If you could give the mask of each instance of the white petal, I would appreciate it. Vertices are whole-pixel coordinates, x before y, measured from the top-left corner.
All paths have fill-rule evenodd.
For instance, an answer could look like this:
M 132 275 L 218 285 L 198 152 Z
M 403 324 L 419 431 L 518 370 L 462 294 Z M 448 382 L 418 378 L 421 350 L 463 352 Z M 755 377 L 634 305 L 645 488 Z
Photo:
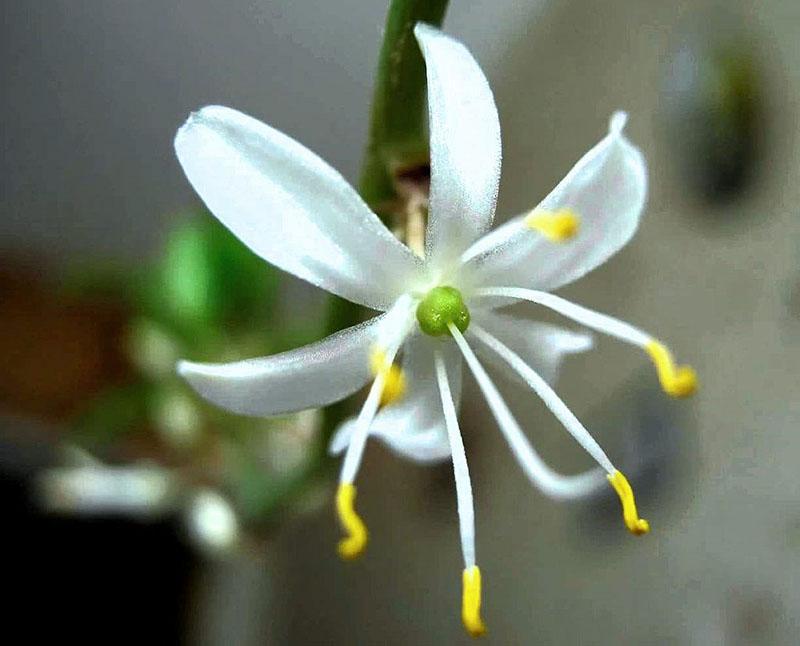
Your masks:
M 565 355 L 588 351 L 593 347 L 593 338 L 589 333 L 576 332 L 550 324 L 530 321 L 521 317 L 511 316 L 474 308 L 472 312 L 473 320 L 510 348 L 551 385 L 556 382 L 560 365 Z M 483 360 L 499 368 L 501 373 L 519 381 L 517 374 L 509 371 L 506 364 L 498 358 L 496 352 L 486 351 L 482 343 L 475 348 Z
M 430 135 L 431 176 L 430 209 L 426 238 L 426 256 L 435 266 L 442 267 L 455 260 L 470 244 L 491 227 L 498 191 L 501 160 L 501 145 L 499 121 L 492 93 L 486 79 L 476 61 L 463 45 L 428 25 L 417 24 L 415 33 L 425 59 L 427 73 Z
M 472 286 L 517 286 L 543 290 L 553 290 L 577 279 L 604 262 L 630 240 L 636 229 L 646 200 L 647 184 L 646 164 L 640 151 L 621 134 L 626 118 L 624 113 L 617 113 L 612 117 L 608 135 L 586 154 L 537 208 L 548 211 L 570 208 L 580 217 L 580 228 L 575 238 L 562 242 L 553 242 L 524 226 L 524 215 L 518 216 L 480 240 L 464 254 L 464 281 Z
M 313 153 L 289 137 L 249 116 L 225 107 L 210 106 L 192 114 L 176 135 L 175 148 L 180 162 L 191 184 L 215 216 L 257 254 L 269 262 L 332 293 L 376 309 L 386 310 L 412 280 L 418 280 L 422 271 L 422 263 L 388 231 L 341 175 Z
M 401 401 L 383 408 L 374 419 L 370 428 L 370 435 L 378 437 L 400 455 L 422 463 L 432 463 L 450 458 L 450 447 L 435 372 L 433 357 L 435 349 L 439 348 L 444 357 L 452 394 L 458 408 L 461 390 L 461 357 L 452 341 L 436 339 L 423 335 L 418 335 L 406 342 L 403 366 L 407 382 L 407 393 Z M 340 454 L 348 445 L 355 427 L 355 417 L 338 427 L 328 450 L 333 454 Z
M 367 322 L 344 330 L 317 342 L 298 349 L 266 357 L 225 364 L 201 364 L 184 361 L 179 363 L 178 371 L 201 396 L 219 406 L 235 413 L 259 416 L 273 416 L 326 405 L 344 398 L 361 388 L 371 377 L 369 355 L 371 347 L 375 343 L 386 315 L 382 315 Z

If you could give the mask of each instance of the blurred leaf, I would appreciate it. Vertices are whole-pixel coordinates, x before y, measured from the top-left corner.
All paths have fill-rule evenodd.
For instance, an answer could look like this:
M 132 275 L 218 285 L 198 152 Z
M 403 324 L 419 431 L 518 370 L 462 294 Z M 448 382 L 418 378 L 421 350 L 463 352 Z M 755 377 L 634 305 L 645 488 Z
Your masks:
M 181 344 L 166 330 L 155 321 L 143 317 L 132 320 L 128 326 L 125 342 L 126 351 L 132 364 L 147 378 L 158 380 L 175 376 L 175 364 L 181 357 L 183 350 Z
M 139 428 L 147 423 L 148 403 L 152 390 L 147 384 L 137 383 L 107 389 L 98 394 L 77 417 L 71 425 L 72 440 L 84 448 L 94 449 L 102 447 Z
M 240 327 L 249 322 L 266 320 L 275 301 L 279 279 L 278 271 L 251 252 L 214 218 L 202 209 L 193 212 L 169 234 L 161 261 L 148 286 L 146 297 L 153 317 L 171 325 L 182 334 L 193 336 L 217 332 L 229 326 Z
M 110 299 L 130 305 L 136 304 L 136 292 L 135 285 L 141 280 L 141 276 L 133 272 L 130 267 L 116 261 L 88 261 L 69 267 L 60 282 L 62 291 L 66 296 L 76 298 L 97 298 Z
M 769 134 L 770 115 L 765 98 L 765 81 L 759 53 L 760 49 L 747 21 L 735 14 L 716 11 L 707 19 L 694 16 L 668 60 L 662 106 L 665 116 L 663 135 L 675 152 L 684 181 L 698 197 L 712 203 L 723 204 L 742 195 L 752 184 L 760 169 L 764 150 L 764 136 Z M 705 209 L 704 216 L 716 215 L 728 221 L 731 211 L 724 209 Z
M 169 446 L 176 449 L 185 450 L 196 446 L 200 439 L 206 422 L 198 398 L 183 384 L 173 381 L 172 386 L 159 384 L 159 388 L 151 399 L 149 409 L 150 421 L 161 439 Z
M 232 492 L 238 509 L 246 520 L 251 522 L 264 520 L 264 515 L 268 514 L 283 491 L 276 479 L 254 459 L 250 458 L 243 452 L 239 454 L 237 464 L 233 475 Z
M 273 342 L 272 352 L 282 352 L 300 347 L 316 341 L 325 335 L 325 329 L 321 320 L 318 320 L 312 323 L 305 322 L 301 323 L 297 323 L 291 327 L 285 326 L 276 333 Z

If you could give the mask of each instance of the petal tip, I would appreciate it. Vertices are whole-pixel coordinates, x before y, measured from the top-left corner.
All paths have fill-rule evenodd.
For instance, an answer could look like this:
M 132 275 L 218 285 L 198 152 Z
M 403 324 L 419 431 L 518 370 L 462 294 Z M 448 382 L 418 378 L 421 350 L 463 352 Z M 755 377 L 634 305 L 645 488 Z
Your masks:
M 186 360 L 179 360 L 176 364 L 175 368 L 178 375 L 182 377 L 187 378 L 196 371 L 194 369 L 197 364 Z
M 174 145 L 176 152 L 180 159 L 182 146 L 191 132 L 199 123 L 203 121 L 205 113 L 208 107 L 204 107 L 197 110 L 191 111 L 182 125 L 177 130 L 174 140 Z
M 414 27 L 413 31 L 415 36 L 418 40 L 423 37 L 434 35 L 440 31 L 428 23 L 422 22 L 417 22 Z
M 176 137 L 176 141 L 179 136 L 184 133 L 192 126 L 202 122 L 221 117 L 234 111 L 224 106 L 216 105 L 207 105 L 195 110 L 191 111 L 183 124 L 178 130 Z
M 609 121 L 609 132 L 615 134 L 620 134 L 626 125 L 628 118 L 628 113 L 621 110 L 617 110 L 612 115 Z
M 571 347 L 569 349 L 574 353 L 586 352 L 593 349 L 595 340 L 593 334 L 586 332 L 579 332 L 574 334 Z

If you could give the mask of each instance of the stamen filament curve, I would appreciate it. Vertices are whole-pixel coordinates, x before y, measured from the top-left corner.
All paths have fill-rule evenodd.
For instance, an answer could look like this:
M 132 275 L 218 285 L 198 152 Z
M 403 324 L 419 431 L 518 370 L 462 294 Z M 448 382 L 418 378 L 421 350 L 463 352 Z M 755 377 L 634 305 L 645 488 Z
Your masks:
M 572 476 L 564 476 L 550 468 L 536 452 L 525 435 L 494 384 L 480 363 L 462 334 L 452 325 L 451 333 L 476 380 L 499 427 L 523 471 L 532 483 L 541 491 L 552 498 L 564 500 L 580 498 L 596 490 L 602 480 L 602 471 L 595 469 Z
M 472 297 L 502 297 L 529 301 L 551 309 L 587 327 L 641 348 L 648 353 L 656 367 L 662 389 L 672 397 L 683 397 L 693 394 L 697 387 L 697 377 L 695 371 L 689 366 L 677 366 L 671 354 L 663 344 L 641 330 L 627 323 L 570 302 L 555 295 L 540 291 L 513 287 L 495 287 L 476 289 Z
M 366 547 L 368 535 L 365 525 L 354 509 L 355 489 L 353 483 L 359 468 L 370 426 L 377 412 L 384 389 L 385 376 L 384 372 L 379 372 L 372 384 L 369 393 L 358 417 L 344 460 L 340 477 L 340 484 L 337 492 L 336 505 L 340 523 L 348 535 L 338 544 L 338 551 L 341 557 L 350 560 L 360 555 Z M 399 342 L 386 357 L 387 361 L 392 362 L 399 346 Z
M 463 571 L 462 622 L 471 636 L 477 637 L 485 633 L 486 629 L 480 614 L 481 598 L 481 580 L 480 571 L 475 562 L 475 537 L 473 496 L 467 461 L 445 365 L 441 353 L 437 351 L 434 355 L 435 368 L 451 451 L 456 488 L 460 532 L 465 569 Z
M 348 535 L 339 541 L 337 548 L 339 554 L 343 559 L 352 560 L 358 557 L 365 549 L 368 539 L 367 529 L 363 522 L 354 509 L 354 504 L 356 493 L 355 485 L 348 483 L 339 484 L 336 497 L 336 506 L 341 525 Z
M 378 353 L 374 352 L 371 359 L 373 369 L 379 363 L 377 373 L 357 419 L 344 459 L 340 475 L 340 485 L 337 495 L 336 505 L 341 525 L 349 535 L 339 543 L 339 553 L 343 558 L 352 559 L 362 553 L 366 546 L 368 535 L 365 525 L 354 510 L 355 488 L 353 484 L 359 469 L 370 427 L 379 408 L 389 370 L 385 370 L 385 366 L 391 366 L 407 334 L 413 312 L 413 300 L 407 296 L 401 296 L 387 314 L 377 342 Z
M 620 471 L 616 471 L 608 476 L 609 480 L 619 497 L 622 505 L 624 521 L 629 531 L 635 535 L 643 535 L 650 531 L 649 521 L 639 518 L 632 489 L 626 477 Z
M 444 361 L 438 350 L 434 356 L 437 378 L 448 437 L 450 444 L 456 489 L 462 550 L 465 566 L 470 567 L 475 565 L 474 522 L 474 511 L 473 494 L 466 455 L 457 418 L 457 414 L 448 379 Z
M 481 575 L 480 570 L 476 564 L 471 567 L 465 568 L 462 575 L 463 594 L 462 599 L 462 620 L 465 627 L 472 637 L 479 637 L 486 633 L 486 627 L 483 621 L 480 613 L 481 603 Z
M 579 230 L 580 220 L 576 213 L 569 209 L 564 208 L 556 211 L 552 211 L 535 210 L 524 218 L 524 223 L 527 227 L 540 233 L 553 242 L 563 242 L 568 240 L 575 236 Z
M 496 353 L 514 369 L 542 400 L 549 409 L 573 437 L 599 464 L 608 473 L 612 475 L 616 470 L 606 454 L 597 442 L 546 381 L 518 355 L 494 336 L 476 324 L 473 324 L 472 332 L 479 340 Z

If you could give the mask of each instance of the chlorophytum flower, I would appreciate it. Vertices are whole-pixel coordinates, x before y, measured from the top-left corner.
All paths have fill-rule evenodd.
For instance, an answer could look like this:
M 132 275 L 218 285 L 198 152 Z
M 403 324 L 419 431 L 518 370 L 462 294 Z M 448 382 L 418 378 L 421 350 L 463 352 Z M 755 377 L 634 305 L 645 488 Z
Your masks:
M 604 262 L 633 236 L 646 200 L 647 180 L 644 156 L 624 136 L 626 113 L 613 114 L 607 134 L 591 148 L 538 206 L 491 231 L 502 163 L 500 128 L 493 96 L 481 69 L 464 46 L 432 27 L 420 23 L 414 30 L 427 67 L 431 177 L 424 251 L 420 256 L 390 232 L 341 175 L 298 142 L 249 116 L 225 107 L 210 106 L 192 114 L 176 135 L 175 149 L 186 176 L 212 213 L 253 251 L 267 261 L 323 289 L 382 314 L 310 345 L 272 356 L 224 364 L 179 363 L 178 371 L 201 396 L 228 410 L 245 415 L 275 416 L 334 403 L 371 384 L 360 413 L 336 430 L 330 451 L 344 454 L 335 506 L 346 537 L 338 544 L 341 557 L 354 558 L 366 548 L 367 529 L 355 510 L 355 482 L 368 436 L 378 437 L 399 454 L 420 462 L 453 461 L 464 565 L 462 619 L 473 636 L 485 632 L 481 614 L 481 574 L 476 561 L 472 487 L 458 420 L 462 365 L 465 361 L 520 466 L 532 483 L 548 496 L 564 500 L 584 496 L 607 478 L 620 497 L 625 525 L 634 535 L 648 532 L 648 522 L 639 518 L 629 482 L 550 386 L 563 356 L 592 348 L 590 335 L 525 320 L 497 310 L 524 300 L 551 309 L 581 325 L 639 347 L 652 357 L 662 388 L 673 397 L 691 394 L 697 381 L 691 367 L 677 366 L 664 344 L 631 325 L 564 300 L 550 292 L 577 279 Z M 485 362 L 510 372 L 533 390 L 600 467 L 580 475 L 563 475 L 550 468 L 535 451 L 485 369 Z

